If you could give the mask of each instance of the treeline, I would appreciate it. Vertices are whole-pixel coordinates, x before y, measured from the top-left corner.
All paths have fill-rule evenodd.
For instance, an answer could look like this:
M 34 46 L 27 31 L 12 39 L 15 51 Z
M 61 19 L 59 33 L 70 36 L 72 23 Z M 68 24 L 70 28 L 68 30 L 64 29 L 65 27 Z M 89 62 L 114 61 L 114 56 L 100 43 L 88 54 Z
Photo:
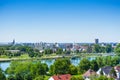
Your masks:
M 57 48 L 56 51 L 54 51 L 51 49 L 46 49 L 44 50 L 44 54 L 54 54 L 52 53 L 61 54 L 67 54 L 74 53 L 78 54 L 83 53 L 114 53 L 118 55 L 119 57 L 120 53 L 120 44 L 116 44 L 118 45 L 115 47 L 113 47 L 109 44 L 105 45 L 107 46 L 102 46 L 99 44 L 95 44 L 90 46 L 88 45 L 86 45 L 85 44 L 86 48 L 85 50 L 75 50 L 73 51 L 69 49 L 69 50 L 64 49 L 66 50 L 64 50 L 60 48 Z
M 49 77 L 46 76 L 48 76 L 64 74 L 78 75 L 82 75 L 84 73 L 89 69 L 91 69 L 95 71 L 96 71 L 100 68 L 106 66 L 111 66 L 113 67 L 119 64 L 120 58 L 118 57 L 112 57 L 108 56 L 110 57 L 99 57 L 94 60 L 90 61 L 88 59 L 84 58 L 82 59 L 78 65 L 79 66 L 73 66 L 75 65 L 71 64 L 70 59 L 64 58 L 56 59 L 54 63 L 50 67 L 50 68 L 47 67 L 49 66 L 44 63 L 39 62 L 41 61 L 20 61 L 22 62 L 17 61 L 11 62 L 10 67 L 8 67 L 8 68 L 5 72 L 8 76 L 6 79 L 5 76 L 4 76 L 2 71 L 0 71 L 0 75 L 1 73 L 0 78 L 2 80 L 48 80 Z M 77 78 L 80 78 L 78 79 L 83 80 L 83 77 L 79 76 L 79 77 L 74 77 L 74 76 L 70 79 L 73 80 L 77 80 Z M 100 80 L 95 78 L 94 80 Z M 92 76 L 91 78 L 93 78 Z
M 30 58 L 31 57 L 41 57 L 42 55 L 39 50 L 28 46 L 17 45 L 15 46 L 0 46 L 0 56 L 3 55 L 5 55 L 11 58 L 11 57 L 15 57 L 20 56 L 23 54 L 28 54 Z
M 107 46 L 102 46 L 98 44 L 96 44 L 89 46 L 90 45 L 85 45 L 83 46 L 87 48 L 84 50 L 75 49 L 74 51 L 73 51 L 69 49 L 67 50 L 66 48 L 63 52 L 63 49 L 59 48 L 56 49 L 56 51 L 54 51 L 51 49 L 45 49 L 45 54 L 50 54 L 54 53 L 59 54 L 69 54 L 74 52 L 75 53 L 109 53 L 114 52 L 114 48 L 109 44 L 105 45 Z

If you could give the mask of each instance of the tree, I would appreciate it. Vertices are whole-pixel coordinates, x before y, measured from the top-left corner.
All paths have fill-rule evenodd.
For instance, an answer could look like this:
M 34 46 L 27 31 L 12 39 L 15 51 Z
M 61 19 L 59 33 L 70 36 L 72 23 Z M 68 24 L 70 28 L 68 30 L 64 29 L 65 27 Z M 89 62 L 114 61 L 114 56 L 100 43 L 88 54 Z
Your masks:
M 7 78 L 7 80 L 15 80 L 15 77 L 11 75 L 10 74 Z
M 108 43 L 105 49 L 107 54 L 108 53 L 112 52 L 112 46 L 109 44 Z
M 117 77 L 117 76 L 116 72 L 113 67 L 110 72 L 110 75 L 113 77 Z
M 44 63 L 38 62 L 34 63 L 31 61 L 25 61 L 23 62 L 13 62 L 11 63 L 9 68 L 7 69 L 6 73 L 9 75 L 14 75 L 16 80 L 32 80 L 36 77 L 41 75 L 42 76 L 46 75 L 46 73 L 48 70 L 48 66 Z
M 104 66 L 105 66 L 103 62 L 103 58 L 102 57 L 98 57 L 96 60 L 99 68 L 103 67 Z
M 65 58 L 61 59 L 57 59 L 54 63 L 50 68 L 50 73 L 55 74 L 65 74 L 69 73 L 69 67 L 71 64 L 70 60 Z
M 5 51 L 4 47 L 0 47 L 0 55 L 5 55 L 6 52 Z
M 106 47 L 102 46 L 101 45 L 100 51 L 101 53 L 105 53 L 106 51 Z
M 88 46 L 87 51 L 87 53 L 92 53 L 92 46 Z
M 99 44 L 95 44 L 93 47 L 93 53 L 101 53 L 101 46 Z
M 116 46 L 115 50 L 114 50 L 117 55 L 120 56 L 120 43 Z
M 55 68 L 54 70 L 55 66 L 53 65 L 51 65 L 49 71 L 50 74 L 53 75 L 55 74 Z
M 69 72 L 71 75 L 75 75 L 79 72 L 78 71 L 77 67 L 71 64 L 69 67 Z
M 48 70 L 48 68 L 47 64 L 39 62 L 37 62 L 37 63 L 32 66 L 31 67 L 30 72 L 32 75 L 34 79 L 36 76 L 43 75 L 41 76 L 45 75 Z
M 111 62 L 111 66 L 117 66 L 115 65 L 119 64 L 120 58 L 119 56 L 114 56 L 116 57 L 110 58 L 112 59 Z
M 99 67 L 96 60 L 92 60 L 90 63 L 91 66 L 89 67 L 93 70 L 96 71 L 100 68 Z
M 63 52 L 62 48 L 58 48 L 56 52 L 56 54 L 62 54 Z
M 0 80 L 6 80 L 6 78 L 2 71 L 1 67 L 0 69 Z
M 44 54 L 52 54 L 54 52 L 52 50 L 48 48 L 49 49 L 45 49 L 44 52 Z
M 88 59 L 84 58 L 80 61 L 79 66 L 80 71 L 79 69 L 80 73 L 83 73 L 89 69 L 90 69 L 90 61 Z
M 102 61 L 104 62 L 101 62 L 105 65 L 112 66 L 112 57 L 110 56 L 106 57 L 103 57 Z

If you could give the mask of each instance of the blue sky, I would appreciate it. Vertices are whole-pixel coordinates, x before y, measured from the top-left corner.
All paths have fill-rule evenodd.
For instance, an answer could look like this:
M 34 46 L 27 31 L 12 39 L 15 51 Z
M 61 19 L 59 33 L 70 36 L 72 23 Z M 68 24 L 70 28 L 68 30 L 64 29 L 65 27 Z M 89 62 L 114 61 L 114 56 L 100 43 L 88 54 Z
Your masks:
M 120 0 L 0 0 L 0 42 L 8 42 L 13 40 L 14 39 L 18 42 L 41 42 L 39 41 L 48 42 L 94 42 L 95 37 L 96 38 L 100 38 L 100 42 L 118 42 L 120 39 Z

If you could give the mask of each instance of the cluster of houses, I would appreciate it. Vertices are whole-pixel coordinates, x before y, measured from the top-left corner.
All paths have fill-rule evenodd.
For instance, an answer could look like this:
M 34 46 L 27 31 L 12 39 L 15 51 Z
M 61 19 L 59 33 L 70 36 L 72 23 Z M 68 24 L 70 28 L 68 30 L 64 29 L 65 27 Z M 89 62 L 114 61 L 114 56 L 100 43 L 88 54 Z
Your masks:
M 96 72 L 94 70 L 90 69 L 83 74 L 83 76 L 84 80 L 90 80 L 91 75 L 92 76 L 95 76 L 100 77 L 98 76 L 103 75 L 109 78 L 114 78 L 116 80 L 120 80 L 120 66 L 115 66 L 114 68 L 110 66 L 106 66 L 101 68 Z M 52 76 L 47 80 L 70 80 L 71 76 L 70 74 L 65 74 L 63 75 L 56 75 Z M 111 70 L 114 69 L 116 76 L 113 76 L 113 73 L 111 73 Z
M 107 44 L 110 44 L 113 48 L 116 47 L 117 43 L 95 43 L 97 42 L 93 43 L 49 43 L 42 42 L 38 43 L 26 43 L 22 44 L 25 45 L 30 46 L 39 50 L 40 50 L 40 52 L 44 51 L 44 49 L 49 49 L 47 48 L 54 50 L 52 51 L 56 51 L 57 48 L 59 48 L 63 49 L 64 52 L 64 50 L 71 51 L 76 51 L 76 50 L 80 52 L 83 52 L 88 50 L 88 47 L 90 50 L 90 46 L 91 48 L 94 44 L 98 44 L 105 47 Z
M 107 46 L 105 45 L 110 44 L 113 48 L 116 47 L 117 43 L 99 43 L 99 39 L 95 39 L 95 42 L 93 43 L 48 43 L 44 42 L 32 43 L 15 43 L 15 41 L 14 39 L 11 43 L 3 44 L 0 43 L 0 46 L 9 45 L 16 45 L 29 46 L 37 49 L 41 51 L 39 52 L 43 52 L 45 49 L 49 49 L 48 48 L 53 50 L 53 52 L 56 51 L 57 48 L 59 48 L 63 49 L 64 52 L 64 50 L 71 51 L 76 51 L 76 50 L 80 52 L 83 52 L 88 50 L 89 47 L 89 50 L 91 46 L 95 44 L 98 44 L 102 46 Z

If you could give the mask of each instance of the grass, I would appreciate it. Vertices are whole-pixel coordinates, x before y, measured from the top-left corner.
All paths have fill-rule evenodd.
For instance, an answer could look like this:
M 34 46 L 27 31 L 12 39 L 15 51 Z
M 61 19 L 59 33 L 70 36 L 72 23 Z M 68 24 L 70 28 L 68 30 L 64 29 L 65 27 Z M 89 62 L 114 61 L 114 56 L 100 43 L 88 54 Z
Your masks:
M 22 54 L 21 56 L 13 57 L 10 58 L 9 56 L 3 55 L 0 56 L 0 60 L 4 61 L 4 60 L 8 59 L 9 60 L 13 59 L 14 60 L 19 60 L 20 58 L 20 60 L 24 59 L 22 60 L 27 59 L 50 59 L 60 57 L 64 55 L 62 54 L 63 55 L 58 55 L 54 53 L 55 54 L 43 55 L 42 57 L 38 57 L 30 58 L 28 54 Z M 78 57 L 99 57 L 100 55 L 101 54 L 89 53 L 78 53 L 80 54 L 75 54 L 77 58 Z M 67 57 L 72 57 L 72 55 L 66 55 L 68 56 L 64 56 Z M 103 53 L 103 55 L 104 55 L 104 54 Z
M 24 54 L 20 56 L 17 58 L 24 59 L 29 59 L 31 58 L 27 55 L 29 54 Z
M 5 55 L 1 55 L 0 58 L 9 58 L 9 57 Z

